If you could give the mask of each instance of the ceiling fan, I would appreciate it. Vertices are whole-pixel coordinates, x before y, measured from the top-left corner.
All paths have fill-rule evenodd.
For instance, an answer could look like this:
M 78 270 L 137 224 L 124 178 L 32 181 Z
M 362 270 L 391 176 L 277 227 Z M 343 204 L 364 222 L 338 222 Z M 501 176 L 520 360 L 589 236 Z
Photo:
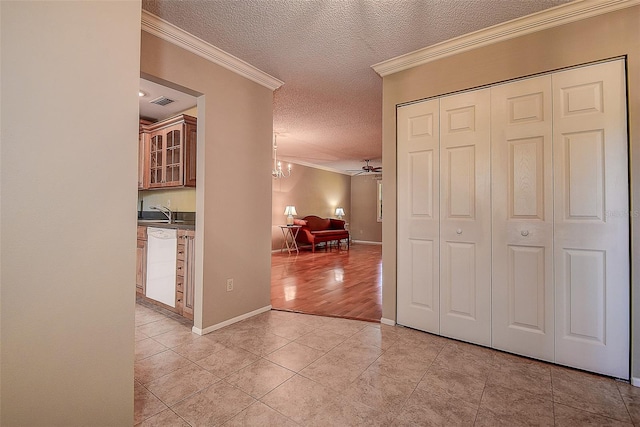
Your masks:
M 359 172 L 353 176 L 365 173 L 382 173 L 382 167 L 376 167 L 369 165 L 370 160 L 366 159 L 364 161 L 366 164 L 362 166 L 361 170 L 352 170 L 352 172 Z

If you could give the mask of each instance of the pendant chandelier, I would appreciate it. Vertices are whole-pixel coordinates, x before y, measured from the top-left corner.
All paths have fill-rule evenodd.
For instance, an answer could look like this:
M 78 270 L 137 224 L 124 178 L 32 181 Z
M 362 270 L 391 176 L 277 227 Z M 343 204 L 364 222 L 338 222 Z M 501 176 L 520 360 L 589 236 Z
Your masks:
M 281 162 L 277 160 L 277 133 L 274 133 L 273 146 L 273 159 L 274 163 L 272 171 L 272 175 L 274 179 L 282 178 L 290 177 L 292 168 L 291 164 L 288 164 L 286 174 L 283 170 Z

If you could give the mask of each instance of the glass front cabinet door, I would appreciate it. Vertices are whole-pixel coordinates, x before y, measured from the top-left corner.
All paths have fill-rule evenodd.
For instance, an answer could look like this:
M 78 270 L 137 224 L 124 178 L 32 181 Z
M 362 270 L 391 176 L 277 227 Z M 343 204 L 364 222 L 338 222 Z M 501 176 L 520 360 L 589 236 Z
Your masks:
M 149 134 L 148 152 L 145 158 L 149 174 L 148 189 L 157 188 L 191 186 L 195 186 L 195 171 L 196 163 L 195 158 L 197 134 L 196 129 L 196 118 L 189 116 L 181 115 L 174 118 L 152 124 L 145 129 Z

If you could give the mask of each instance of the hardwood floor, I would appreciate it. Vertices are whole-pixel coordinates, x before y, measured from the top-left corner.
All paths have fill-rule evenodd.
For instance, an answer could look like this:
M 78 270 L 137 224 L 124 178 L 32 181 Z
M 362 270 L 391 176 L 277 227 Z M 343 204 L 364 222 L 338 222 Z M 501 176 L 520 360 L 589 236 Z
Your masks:
M 308 250 L 301 250 L 299 254 L 277 253 L 272 254 L 271 285 L 271 304 L 274 309 L 327 316 L 340 317 L 378 322 L 382 316 L 381 297 L 382 271 L 382 245 L 352 244 L 350 250 L 338 249 L 334 247 L 330 250 L 318 249 L 313 254 Z

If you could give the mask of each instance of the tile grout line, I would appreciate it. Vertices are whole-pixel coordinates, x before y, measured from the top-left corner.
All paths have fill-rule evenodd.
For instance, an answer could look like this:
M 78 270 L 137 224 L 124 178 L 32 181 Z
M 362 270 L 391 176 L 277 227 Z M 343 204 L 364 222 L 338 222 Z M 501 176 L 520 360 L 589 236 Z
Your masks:
M 615 384 L 621 399 L 622 399 L 623 404 L 625 405 L 625 409 L 627 410 L 627 414 L 629 415 L 629 420 L 630 418 L 631 423 L 635 425 L 633 418 L 630 411 L 626 400 L 624 396 L 622 396 L 622 391 L 621 393 L 620 388 L 617 382 Z
M 487 384 L 486 380 L 485 382 L 478 406 L 474 420 L 474 426 L 475 426 L 478 420 L 478 417 L 481 407 L 487 385 Z
M 274 388 L 259 399 L 257 400 L 260 402 L 271 409 L 275 411 L 281 415 L 295 423 L 296 425 L 300 425 L 300 424 L 286 415 L 282 413 L 265 402 L 262 399 L 278 389 L 278 388 L 283 387 L 286 383 L 290 381 L 297 376 L 299 376 L 308 380 L 312 381 L 314 381 L 303 376 L 298 373 L 294 373 L 294 375 Z
M 445 344 L 438 352 L 434 358 L 429 364 L 425 371 L 420 378 L 416 383 L 411 392 L 406 399 L 399 408 L 398 412 L 394 415 L 393 422 L 403 413 L 407 403 L 411 397 L 416 391 L 418 386 L 422 380 L 429 370 L 435 360 L 446 345 Z M 393 345 L 386 350 L 383 349 L 382 354 L 377 357 L 374 361 L 369 364 L 363 373 L 367 371 L 373 364 L 389 350 Z M 401 381 L 396 378 L 392 377 L 381 372 L 378 374 L 395 381 Z M 401 340 L 399 338 L 396 343 Z M 362 374 L 358 376 L 359 379 Z M 369 405 L 365 404 L 367 406 L 371 408 Z M 377 409 L 376 407 L 371 409 Z M 358 379 L 356 378 L 354 382 Z

